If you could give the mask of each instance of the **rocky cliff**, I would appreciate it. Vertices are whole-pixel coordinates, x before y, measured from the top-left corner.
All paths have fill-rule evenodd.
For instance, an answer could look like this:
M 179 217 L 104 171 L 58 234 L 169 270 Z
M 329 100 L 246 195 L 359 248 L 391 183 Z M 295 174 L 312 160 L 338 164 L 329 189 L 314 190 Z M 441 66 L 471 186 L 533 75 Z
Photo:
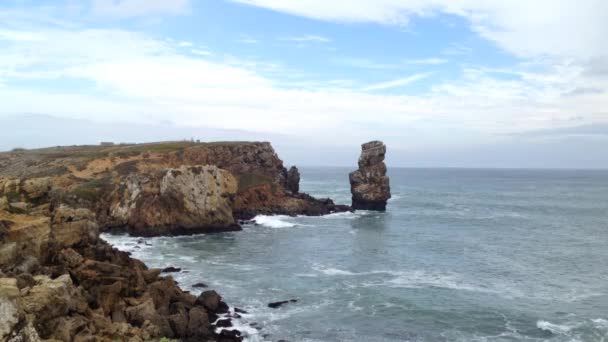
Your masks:
M 328 199 L 319 200 L 299 192 L 299 173 L 297 168 L 286 169 L 270 144 L 266 142 L 231 142 L 215 143 L 170 142 L 133 145 L 56 147 L 45 149 L 0 153 L 0 207 L 14 213 L 37 213 L 62 204 L 75 208 L 86 208 L 92 212 L 101 229 L 120 229 L 142 236 L 185 234 L 238 230 L 238 220 L 250 219 L 259 214 L 321 215 L 350 209 L 344 206 L 338 206 Z
M 362 151 L 358 163 L 359 169 L 349 174 L 349 178 L 351 186 L 352 200 L 352 209 L 385 211 L 388 200 L 391 196 L 390 192 L 389 179 L 386 175 L 387 170 L 384 161 L 386 150 L 386 146 L 381 141 L 372 141 L 362 145 Z
M 149 269 L 140 261 L 130 258 L 128 254 L 114 249 L 98 238 L 98 228 L 92 212 L 87 209 L 75 209 L 63 205 L 48 212 L 48 216 L 36 214 L 14 214 L 0 210 L 0 301 L 0 341 L 33 341 L 48 340 L 71 341 L 132 341 L 157 340 L 161 337 L 176 338 L 186 341 L 240 341 L 235 333 L 225 332 L 217 334 L 212 323 L 216 321 L 217 314 L 225 312 L 229 308 L 214 291 L 205 292 L 198 298 L 179 289 L 172 277 L 161 277 L 159 269 Z

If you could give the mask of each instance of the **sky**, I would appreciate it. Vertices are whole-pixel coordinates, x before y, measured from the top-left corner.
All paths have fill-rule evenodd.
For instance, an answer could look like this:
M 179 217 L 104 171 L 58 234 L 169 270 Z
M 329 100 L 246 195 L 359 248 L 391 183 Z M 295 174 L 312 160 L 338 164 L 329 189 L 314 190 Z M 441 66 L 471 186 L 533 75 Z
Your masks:
M 2 0 L 0 8 L 0 150 L 71 144 L 94 144 L 100 141 L 133 142 L 182 139 L 219 140 L 271 140 L 282 158 L 294 165 L 354 165 L 362 142 L 379 139 L 387 143 L 389 166 L 460 167 L 608 168 L 608 2 L 603 0 L 504 0 L 484 1 L 460 0 L 92 0 Z

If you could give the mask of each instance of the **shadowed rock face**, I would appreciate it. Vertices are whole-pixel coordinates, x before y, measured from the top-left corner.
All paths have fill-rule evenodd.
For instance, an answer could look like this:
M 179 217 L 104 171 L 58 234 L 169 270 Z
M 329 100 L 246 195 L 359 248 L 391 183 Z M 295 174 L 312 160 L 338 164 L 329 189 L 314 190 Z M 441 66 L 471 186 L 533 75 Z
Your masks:
M 386 151 L 386 146 L 380 141 L 372 141 L 362 145 L 362 152 L 358 162 L 359 169 L 349 174 L 349 178 L 351 186 L 352 200 L 352 209 L 367 210 L 385 211 L 387 201 L 391 196 L 390 192 L 389 179 L 386 175 L 386 166 L 384 162 Z

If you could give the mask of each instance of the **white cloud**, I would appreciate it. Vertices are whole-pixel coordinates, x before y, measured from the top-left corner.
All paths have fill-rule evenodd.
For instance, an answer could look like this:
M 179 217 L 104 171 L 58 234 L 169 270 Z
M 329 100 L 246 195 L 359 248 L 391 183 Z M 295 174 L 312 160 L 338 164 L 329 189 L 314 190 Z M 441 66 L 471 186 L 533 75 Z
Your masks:
M 121 17 L 134 17 L 152 14 L 167 14 L 174 15 L 183 14 L 187 12 L 189 4 L 189 0 L 94 0 L 93 5 L 94 14 Z
M 504 49 L 519 56 L 528 57 L 549 55 L 562 57 L 585 58 L 599 57 L 608 55 L 608 44 L 603 44 L 608 28 L 608 2 L 603 0 L 583 0 L 579 1 L 563 0 L 505 0 L 487 1 L 465 0 L 339 0 L 330 1 L 320 0 L 285 1 L 281 0 L 232 0 L 242 3 L 315 19 L 342 22 L 371 22 L 393 25 L 406 25 L 411 16 L 426 16 L 438 13 L 445 13 L 465 17 L 470 23 L 472 28 L 482 36 L 495 42 Z
M 427 58 L 425 59 L 420 59 L 408 60 L 404 62 L 407 64 L 430 65 L 437 65 L 447 63 L 448 61 L 447 59 L 439 58 Z
M 259 43 L 259 40 L 251 38 L 239 38 L 241 39 L 237 39 L 237 42 L 245 44 L 255 44 Z
M 284 41 L 303 42 L 311 42 L 324 43 L 331 42 L 332 40 L 326 37 L 317 35 L 303 35 L 305 36 L 284 37 L 279 39 Z
M 208 56 L 212 53 L 206 50 L 196 49 L 192 49 L 191 52 L 196 55 L 204 56 Z
M 355 142 L 376 135 L 395 134 L 405 146 L 430 139 L 437 143 L 448 140 L 452 143 L 463 140 L 464 131 L 487 135 L 608 121 L 608 98 L 602 92 L 571 93 L 582 88 L 608 89 L 608 78 L 588 75 L 587 70 L 576 63 L 557 63 L 542 71 L 522 66 L 510 70 L 471 68 L 465 70 L 462 78 L 436 84 L 431 91 L 414 96 L 384 94 L 382 90 L 405 85 L 426 76 L 418 75 L 367 86 L 367 91 L 362 91 L 360 84 L 347 82 L 328 83 L 324 86 L 282 88 L 281 70 L 275 66 L 232 59 L 212 61 L 191 55 L 171 42 L 153 39 L 146 35 L 122 30 L 69 30 L 41 28 L 2 30 L 0 43 L 8 42 L 0 56 L 0 77 L 5 85 L 0 91 L 0 115 L 12 115 L 22 113 L 42 113 L 59 116 L 104 121 L 160 122 L 166 120 L 182 126 L 205 126 L 309 136 L 319 140 Z M 37 79 L 62 85 L 65 80 L 79 81 L 78 89 L 36 87 Z M 270 68 L 277 79 L 260 75 L 262 68 Z M 417 134 L 413 127 L 422 127 L 427 130 Z
M 428 73 L 420 73 L 414 75 L 385 82 L 375 84 L 367 86 L 362 90 L 367 91 L 383 90 L 387 89 L 401 87 L 405 86 L 420 80 L 426 78 L 431 75 Z
M 178 43 L 178 46 L 183 47 L 189 47 L 193 46 L 193 43 L 186 41 L 182 41 Z

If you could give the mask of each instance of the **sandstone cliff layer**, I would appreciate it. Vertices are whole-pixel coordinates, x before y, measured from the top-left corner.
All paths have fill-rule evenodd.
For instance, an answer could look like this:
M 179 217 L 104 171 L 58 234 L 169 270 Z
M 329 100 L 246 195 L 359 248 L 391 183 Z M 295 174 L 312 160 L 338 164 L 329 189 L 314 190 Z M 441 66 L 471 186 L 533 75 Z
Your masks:
M 352 200 L 352 209 L 368 210 L 385 211 L 387 202 L 391 195 L 390 191 L 389 178 L 386 174 L 387 170 L 384 162 L 386 151 L 386 146 L 380 141 L 372 141 L 362 145 L 362 151 L 358 163 L 358 170 L 351 172 L 349 178 L 351 186 Z

